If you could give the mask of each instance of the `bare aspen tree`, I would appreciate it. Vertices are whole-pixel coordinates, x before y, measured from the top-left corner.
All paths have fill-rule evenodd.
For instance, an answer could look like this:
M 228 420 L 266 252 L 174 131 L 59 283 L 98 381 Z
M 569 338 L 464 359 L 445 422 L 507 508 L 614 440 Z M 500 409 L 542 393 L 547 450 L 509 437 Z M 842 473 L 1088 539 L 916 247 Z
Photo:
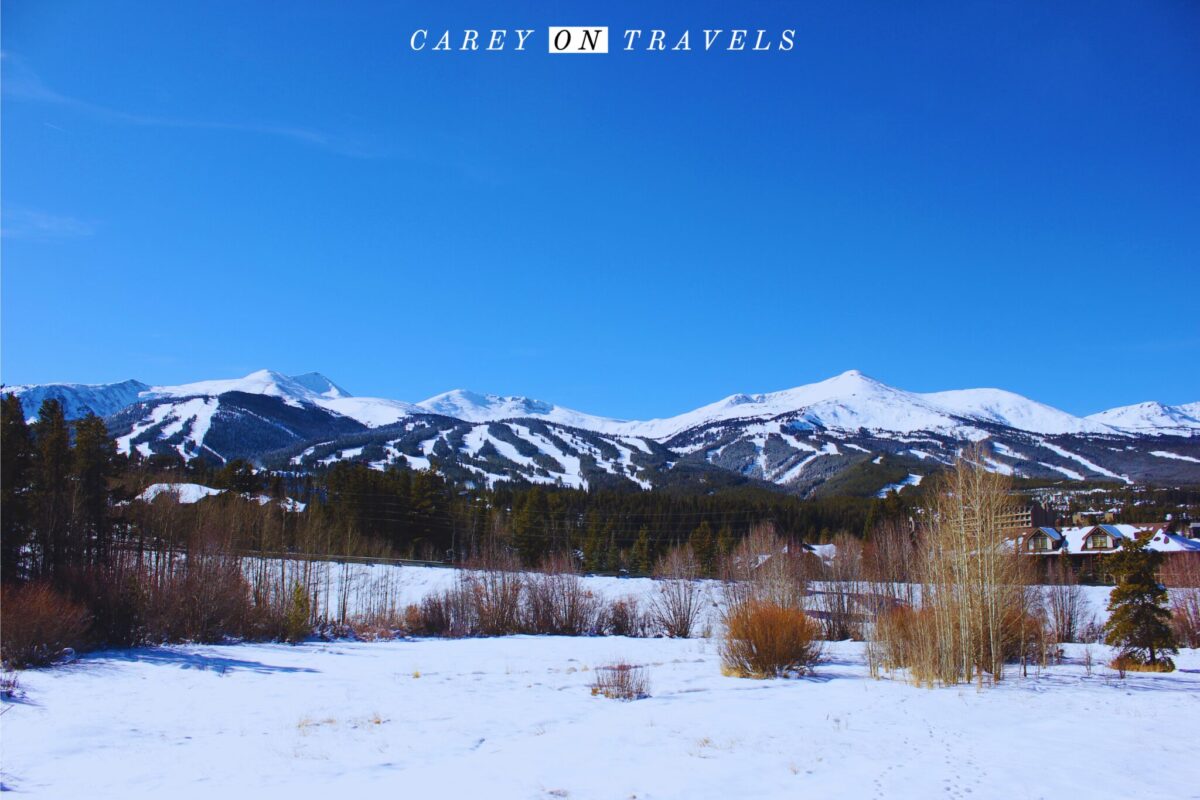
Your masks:
M 867 588 L 863 580 L 863 547 L 858 539 L 845 533 L 841 533 L 834 537 L 834 552 L 825 565 L 823 575 L 825 580 L 813 597 L 813 605 L 819 616 L 826 640 L 861 639 L 864 610 L 869 602 L 866 598 Z
M 1016 507 L 1008 478 L 983 468 L 978 449 L 967 450 L 941 477 L 924 515 L 917 550 L 918 573 L 921 584 L 920 609 L 903 613 L 903 619 L 876 626 L 877 635 L 899 637 L 904 641 L 882 641 L 878 649 L 890 654 L 889 666 L 908 666 L 913 681 L 929 685 L 1003 679 L 1005 657 L 1017 655 L 1035 633 L 1025 628 L 1034 626 L 1026 605 L 1026 573 L 1008 529 Z
M 749 533 L 723 561 L 721 569 L 726 605 L 734 606 L 751 599 L 768 602 L 788 608 L 803 609 L 808 592 L 809 576 L 816 559 L 796 543 L 790 543 L 779 536 L 771 523 L 760 523 L 753 526 Z

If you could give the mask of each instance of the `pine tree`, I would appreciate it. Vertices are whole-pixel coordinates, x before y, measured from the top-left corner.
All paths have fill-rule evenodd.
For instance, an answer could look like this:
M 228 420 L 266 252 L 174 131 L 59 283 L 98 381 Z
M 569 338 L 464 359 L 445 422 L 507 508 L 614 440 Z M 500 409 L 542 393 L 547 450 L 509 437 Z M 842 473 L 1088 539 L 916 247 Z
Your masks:
M 717 535 L 716 548 L 718 556 L 722 558 L 729 556 L 732 552 L 735 546 L 735 542 L 732 527 L 727 523 L 722 526 Z
M 707 575 L 713 574 L 715 568 L 716 544 L 710 524 L 706 519 L 698 527 L 694 529 L 690 537 L 689 542 L 694 552 L 702 574 Z
M 610 545 L 614 537 L 614 531 L 611 521 L 602 524 L 600 515 L 590 514 L 582 547 L 583 554 L 584 570 L 591 573 L 601 573 L 609 571 L 613 566 L 610 560 L 613 556 L 612 549 Z
M 20 576 L 22 564 L 20 556 L 29 535 L 29 511 L 28 496 L 32 484 L 33 444 L 20 401 L 15 395 L 7 394 L 0 405 L 0 564 L 3 580 L 7 581 Z
M 1168 597 L 1167 590 L 1158 580 L 1157 572 L 1162 560 L 1162 554 L 1147 549 L 1148 540 L 1144 538 L 1136 541 L 1125 539 L 1120 550 L 1104 557 L 1103 568 L 1114 576 L 1116 585 L 1111 594 L 1108 606 L 1110 617 L 1105 626 L 1107 645 L 1121 648 L 1121 655 L 1138 663 L 1144 663 L 1157 667 L 1161 664 L 1166 670 L 1173 669 L 1173 661 L 1164 653 L 1177 653 L 1177 648 L 1170 622 L 1171 614 L 1166 606 Z
M 512 518 L 513 542 L 523 562 L 527 565 L 534 565 L 546 551 L 546 526 L 548 511 L 545 493 L 540 487 L 536 487 L 529 492 L 523 505 Z
M 34 427 L 35 445 L 35 463 L 33 493 L 35 534 L 41 561 L 40 568 L 43 575 L 51 575 L 65 564 L 68 527 L 70 516 L 68 492 L 71 461 L 69 434 L 61 404 L 55 399 L 46 399 L 40 408 L 38 420 Z
M 638 574 L 649 575 L 653 566 L 649 529 L 643 525 L 640 529 L 630 555 L 632 570 Z
M 96 559 L 102 558 L 108 551 L 108 517 L 109 496 L 108 479 L 113 470 L 116 448 L 103 421 L 93 413 L 76 422 L 73 456 L 74 497 L 72 526 L 74 530 L 73 560 L 89 553 Z

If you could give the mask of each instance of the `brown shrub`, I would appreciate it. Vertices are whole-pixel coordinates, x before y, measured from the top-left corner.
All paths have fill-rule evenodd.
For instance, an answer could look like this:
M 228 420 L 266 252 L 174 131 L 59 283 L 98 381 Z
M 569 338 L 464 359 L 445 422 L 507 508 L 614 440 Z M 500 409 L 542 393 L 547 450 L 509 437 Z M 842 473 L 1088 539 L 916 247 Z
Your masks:
M 21 586 L 3 586 L 0 590 L 0 657 L 9 668 L 21 668 L 49 664 L 61 656 L 66 649 L 85 645 L 90 616 L 85 607 L 72 601 L 45 583 L 34 583 Z
M 995 682 L 1003 678 L 1005 660 L 1015 640 L 1019 649 L 1027 642 L 1029 563 L 1012 548 L 1004 522 L 1016 504 L 1008 479 L 981 467 L 985 454 L 976 446 L 965 451 L 950 469 L 940 474 L 927 504 L 916 548 L 916 575 L 922 580 L 921 612 L 909 618 L 886 619 L 876 626 L 870 661 L 874 674 L 878 665 L 903 656 L 916 683 L 950 685 L 972 680 Z M 899 642 L 886 642 L 888 636 L 901 637 Z
M 688 544 L 671 549 L 658 563 L 655 570 L 655 576 L 658 580 L 657 591 L 650 600 L 650 614 L 653 620 L 666 635 L 673 638 L 688 638 L 699 621 L 708 594 L 699 580 L 700 568 L 692 549 Z
M 1170 587 L 1169 593 L 1172 616 L 1171 623 L 1176 637 L 1179 642 L 1190 648 L 1200 647 L 1200 555 L 1190 554 L 1174 554 L 1163 566 L 1160 573 L 1162 582 Z
M 411 632 L 417 635 L 458 637 L 474 635 L 476 628 L 473 612 L 473 596 L 466 581 L 460 579 L 453 587 L 425 596 L 418 606 L 410 606 L 406 614 L 406 621 Z
M 800 610 L 764 601 L 751 600 L 735 605 L 726 616 L 726 633 L 720 649 L 723 673 L 740 677 L 764 678 L 802 674 L 816 664 L 820 656 L 820 625 Z
M 599 626 L 601 632 L 607 635 L 635 637 L 643 637 L 648 634 L 649 622 L 642 610 L 636 597 L 630 596 L 613 600 L 601 612 Z
M 503 636 L 520 632 L 521 622 L 521 600 L 523 584 L 522 576 L 517 571 L 489 570 L 463 574 L 460 578 L 471 600 L 475 626 L 471 634 L 486 636 Z
M 924 640 L 933 627 L 932 609 L 915 609 L 909 606 L 899 606 L 879 614 L 875 624 L 870 653 L 872 671 L 876 672 L 879 667 L 889 671 L 908 668 L 919 662 L 918 652 L 925 644 Z
M 1082 588 L 1078 583 L 1075 573 L 1067 564 L 1059 562 L 1049 570 L 1048 579 L 1051 583 L 1043 588 L 1043 602 L 1047 612 L 1051 636 L 1055 642 L 1061 643 L 1081 641 L 1086 623 L 1085 614 L 1089 608 Z
M 878 674 L 879 667 L 887 670 L 908 669 L 913 682 L 922 685 L 952 682 L 944 679 L 941 671 L 946 659 L 955 660 L 963 658 L 961 637 L 941 624 L 938 618 L 939 609 L 928 607 L 916 609 L 906 606 L 900 606 L 878 615 L 868 653 L 872 674 Z M 990 664 L 1012 662 L 1044 664 L 1048 657 L 1053 639 L 1042 617 L 1020 608 L 1004 609 L 995 637 L 990 633 L 984 637 L 975 667 L 980 673 Z M 989 648 L 993 640 L 1001 649 L 995 658 Z
M 145 614 L 148 640 L 152 642 L 172 642 L 185 641 L 205 643 L 220 642 L 225 636 L 250 636 L 255 609 L 250 586 L 237 559 L 227 554 L 194 552 L 185 558 L 174 560 L 170 567 L 153 577 L 150 583 Z
M 1200 647 L 1200 588 L 1189 587 L 1170 590 L 1171 606 L 1172 617 L 1171 622 L 1177 640 L 1189 648 L 1195 648 Z
M 560 560 L 552 563 L 545 573 L 531 576 L 526 580 L 522 627 L 526 633 L 561 635 L 585 635 L 595 633 L 599 626 L 600 602 L 573 571 L 570 562 Z
M 1169 673 L 1176 669 L 1173 659 L 1165 656 L 1159 657 L 1155 663 L 1150 663 L 1134 652 L 1126 652 L 1118 655 L 1108 665 L 1119 672 L 1120 677 L 1124 678 L 1127 671 L 1144 672 Z
M 131 647 L 144 644 L 147 633 L 147 617 L 150 607 L 147 571 L 133 559 L 116 559 L 107 565 L 68 571 L 65 583 L 70 589 L 71 597 L 86 607 L 91 615 L 89 638 L 93 646 L 110 647 Z
M 823 628 L 823 636 L 826 640 L 863 639 L 863 623 L 866 617 L 864 610 L 876 604 L 867 599 L 868 587 L 863 580 L 863 548 L 860 541 L 846 533 L 839 533 L 834 539 L 834 554 L 823 567 L 823 583 L 820 590 L 813 597 L 813 605 Z
M 622 661 L 611 665 L 596 668 L 594 679 L 590 686 L 592 695 L 627 701 L 649 697 L 649 682 L 647 672 L 643 666 L 633 665 Z
M 441 591 L 432 593 L 423 598 L 419 606 L 409 608 L 406 612 L 406 622 L 411 633 L 418 635 L 458 637 L 477 636 L 502 636 L 521 632 L 523 609 L 522 605 L 523 577 L 515 571 L 486 570 L 470 571 L 463 570 L 457 577 L 454 585 Z
M 394 639 L 405 634 L 407 630 L 407 620 L 398 616 L 376 615 L 349 616 L 346 624 L 349 634 L 359 641 L 384 641 Z
M 721 570 L 726 600 L 733 604 L 755 599 L 795 608 L 802 609 L 808 592 L 810 573 L 819 568 L 819 560 L 794 542 L 788 542 L 778 536 L 770 522 L 754 525 L 749 533 L 723 561 Z

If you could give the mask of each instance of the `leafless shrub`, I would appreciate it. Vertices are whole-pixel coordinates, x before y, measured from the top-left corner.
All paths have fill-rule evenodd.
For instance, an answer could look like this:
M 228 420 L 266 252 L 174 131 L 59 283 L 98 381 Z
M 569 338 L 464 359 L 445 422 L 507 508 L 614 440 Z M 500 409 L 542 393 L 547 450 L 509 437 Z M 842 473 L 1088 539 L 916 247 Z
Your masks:
M 595 668 L 593 681 L 590 686 L 592 695 L 627 701 L 649 697 L 649 683 L 647 671 L 644 667 L 630 664 L 622 660 L 614 664 Z
M 377 641 L 390 640 L 404 635 L 408 631 L 406 615 L 380 614 L 351 615 L 344 625 L 348 634 L 361 641 Z
M 795 543 L 789 543 L 777 535 L 774 526 L 769 523 L 761 523 L 752 527 L 750 532 L 722 562 L 721 574 L 724 582 L 724 595 L 728 604 L 733 605 L 753 599 L 765 601 L 792 608 L 803 608 L 808 589 L 809 577 L 817 559 Z
M 658 563 L 655 574 L 658 579 L 657 590 L 650 600 L 650 614 L 659 628 L 668 636 L 674 638 L 689 638 L 701 617 L 707 595 L 699 579 L 700 569 L 690 545 L 684 545 L 672 549 Z
M 1105 637 L 1104 625 L 1094 613 L 1090 613 L 1082 626 L 1082 632 L 1079 636 L 1080 641 L 1086 643 L 1102 643 Z
M 1056 643 L 1079 642 L 1084 631 L 1084 616 L 1088 606 L 1084 591 L 1077 581 L 1074 571 L 1066 563 L 1059 563 L 1049 570 L 1048 578 L 1050 583 L 1043 588 L 1042 597 L 1049 623 L 1050 635 Z
M 62 656 L 67 649 L 80 647 L 86 640 L 90 616 L 85 607 L 72 601 L 46 583 L 33 583 L 20 586 L 3 586 L 0 590 L 0 657 L 8 668 L 21 668 L 49 664 Z
M 548 559 L 543 565 L 541 573 L 530 576 L 526 581 L 523 615 L 523 628 L 527 633 L 564 635 L 582 635 L 594 633 L 597 629 L 600 603 L 576 573 L 573 561 L 565 556 Z
M 1170 588 L 1169 593 L 1172 616 L 1172 627 L 1179 642 L 1190 648 L 1200 647 L 1200 554 L 1175 554 L 1165 562 L 1160 572 L 1161 580 Z
M 863 625 L 866 610 L 873 607 L 872 599 L 868 595 L 868 585 L 863 581 L 862 542 L 847 534 L 841 533 L 834 538 L 834 554 L 825 565 L 823 572 L 824 581 L 809 599 L 821 623 L 825 639 L 831 641 L 849 639 L 861 640 L 863 636 Z
M 611 601 L 600 613 L 600 631 L 607 635 L 635 637 L 643 637 L 647 635 L 650 625 L 636 597 L 628 596 Z
M 439 592 L 432 593 L 423 598 L 418 606 L 410 606 L 406 611 L 406 624 L 411 632 L 418 635 L 460 637 L 475 635 L 478 630 L 471 582 L 460 578 L 453 586 Z
M 913 681 L 925 685 L 957 683 L 974 679 L 997 681 L 1003 678 L 1005 660 L 1019 654 L 1033 637 L 1034 619 L 1026 607 L 1028 571 L 1006 536 L 1005 520 L 1011 518 L 1014 501 L 1007 478 L 981 468 L 981 454 L 971 449 L 941 478 L 941 484 L 925 514 L 926 523 L 918 542 L 918 561 L 922 583 L 921 612 L 912 614 L 903 625 L 887 623 L 876 625 L 876 637 L 904 634 L 909 638 L 901 643 L 881 642 L 875 654 L 884 665 L 903 655 Z
M 821 626 L 800 610 L 765 601 L 750 600 L 734 605 L 726 614 L 726 631 L 720 650 L 723 674 L 746 678 L 763 678 L 800 675 L 809 670 L 819 659 L 821 650 L 819 638 Z
M 515 569 L 515 562 L 512 569 L 476 569 L 459 571 L 452 586 L 424 597 L 419 605 L 408 607 L 405 612 L 405 623 L 409 631 L 416 635 L 459 637 L 474 636 L 502 636 L 521 632 L 523 612 L 523 576 Z
M 872 585 L 872 591 L 879 596 L 890 598 L 893 602 L 888 604 L 880 604 L 881 608 L 893 608 L 897 602 L 912 606 L 916 600 L 914 586 L 919 580 L 916 570 L 919 565 L 914 530 L 910 524 L 897 520 L 888 520 L 871 531 L 864 545 L 862 558 L 863 578 Z
M 221 551 L 198 551 L 171 560 L 165 567 L 152 573 L 148 589 L 146 624 L 147 638 L 153 642 L 188 641 L 209 643 L 221 641 L 227 635 L 242 635 L 247 632 L 254 610 L 250 586 L 237 559 Z
M 878 616 L 868 651 L 869 666 L 873 675 L 878 675 L 880 670 L 908 669 L 910 680 L 920 685 L 934 685 L 947 682 L 937 672 L 946 658 L 962 659 L 963 637 L 956 629 L 948 633 L 938 628 L 937 608 L 898 606 Z M 985 650 L 982 657 L 1001 662 L 1019 662 L 1023 669 L 1029 665 L 1044 666 L 1053 653 L 1052 642 L 1043 618 L 1032 610 L 1018 606 L 1003 611 L 996 630 L 995 647 L 999 648 L 994 657 L 990 650 Z
M 8 699 L 12 699 L 20 693 L 19 679 L 15 670 L 5 670 L 0 676 L 0 698 Z
M 463 573 L 460 577 L 472 601 L 477 636 L 502 636 L 519 632 L 521 624 L 521 601 L 523 582 L 521 574 L 515 570 L 492 570 Z
M 1122 654 L 1114 657 L 1109 664 L 1110 668 L 1116 670 L 1120 679 L 1125 679 L 1127 670 L 1131 662 L 1127 655 Z
M 1185 552 L 1187 553 L 1171 553 L 1160 569 L 1160 578 L 1165 585 L 1172 589 L 1179 588 L 1200 588 L 1200 553 Z

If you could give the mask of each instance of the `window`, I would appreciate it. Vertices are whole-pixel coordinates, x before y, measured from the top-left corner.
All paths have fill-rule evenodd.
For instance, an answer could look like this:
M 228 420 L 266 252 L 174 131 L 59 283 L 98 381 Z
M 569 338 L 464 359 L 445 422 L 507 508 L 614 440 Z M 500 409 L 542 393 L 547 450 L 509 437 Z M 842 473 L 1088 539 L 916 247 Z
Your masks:
M 1028 547 L 1029 551 L 1042 552 L 1050 550 L 1050 539 L 1045 533 L 1038 533 L 1029 538 Z
M 1095 550 L 1100 549 L 1109 549 L 1113 547 L 1112 540 L 1108 534 L 1104 533 L 1096 533 L 1088 537 L 1087 541 L 1086 548 Z

